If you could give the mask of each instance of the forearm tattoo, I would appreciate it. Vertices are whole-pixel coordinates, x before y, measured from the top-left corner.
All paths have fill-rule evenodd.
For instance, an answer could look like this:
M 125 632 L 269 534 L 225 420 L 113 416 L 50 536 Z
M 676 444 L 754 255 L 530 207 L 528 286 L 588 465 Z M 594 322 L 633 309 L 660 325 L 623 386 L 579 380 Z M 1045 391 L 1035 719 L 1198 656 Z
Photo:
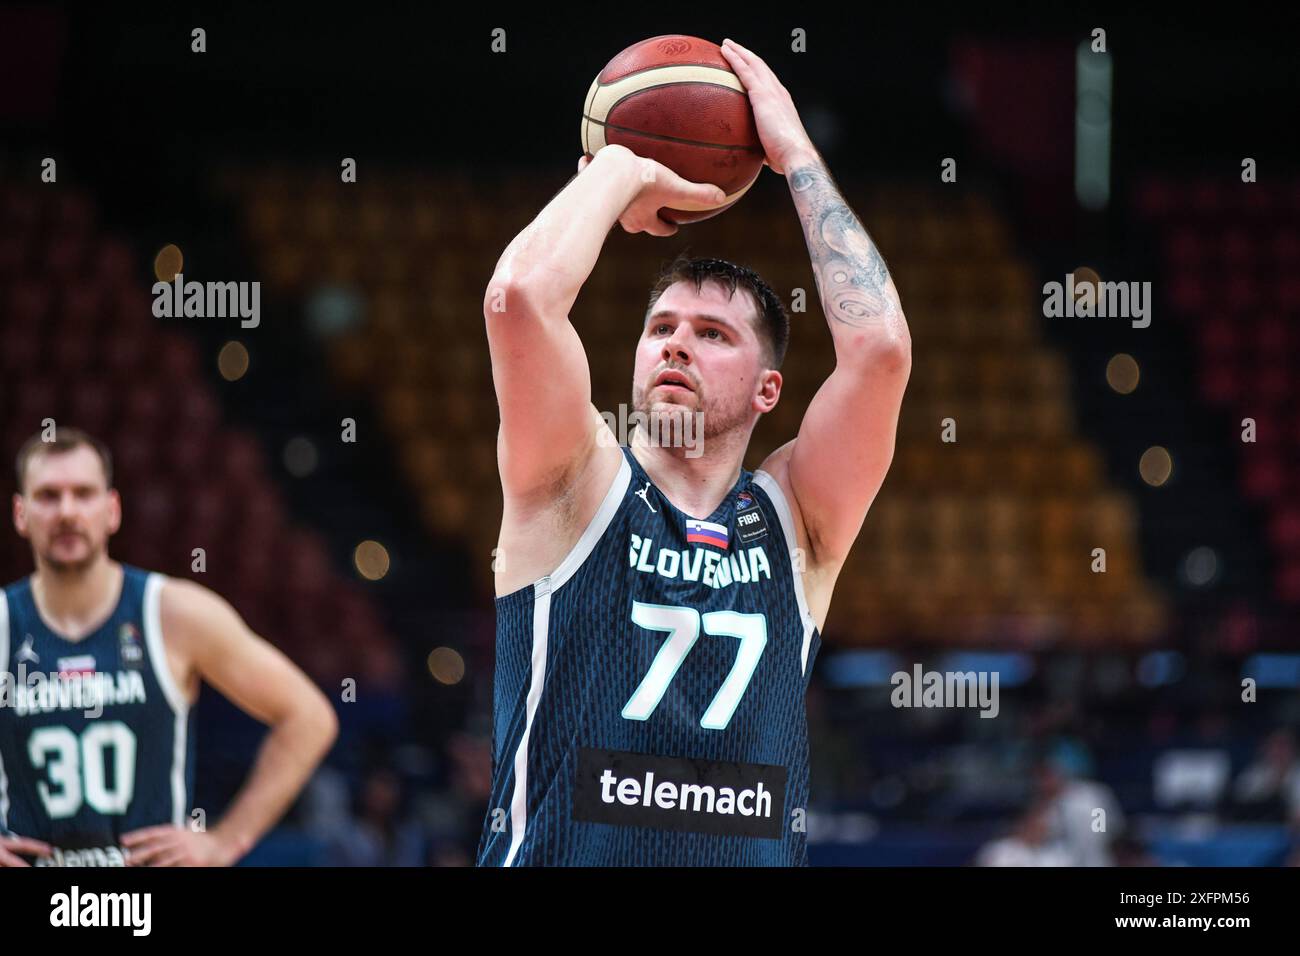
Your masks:
M 820 297 L 829 320 L 857 327 L 880 325 L 901 312 L 895 293 L 889 288 L 890 278 L 885 261 L 863 226 L 844 199 L 824 166 L 812 163 L 794 170 L 789 180 L 794 200 L 802 222 Z

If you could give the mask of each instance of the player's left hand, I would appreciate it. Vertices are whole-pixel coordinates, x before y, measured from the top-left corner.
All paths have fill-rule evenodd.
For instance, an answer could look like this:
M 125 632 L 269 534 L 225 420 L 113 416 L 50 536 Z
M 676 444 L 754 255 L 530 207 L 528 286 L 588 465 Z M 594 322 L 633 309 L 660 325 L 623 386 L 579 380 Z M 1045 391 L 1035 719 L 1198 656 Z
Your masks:
M 217 835 L 204 831 L 197 831 L 165 825 L 159 825 L 129 832 L 121 838 L 122 845 L 130 850 L 127 861 L 129 866 L 153 866 L 158 867 L 185 866 L 189 867 L 230 866 L 237 861 L 233 852 Z
M 720 50 L 748 93 L 758 133 L 766 155 L 766 162 L 775 172 L 784 175 L 792 162 L 802 154 L 815 154 L 815 148 L 803 126 L 789 93 L 779 81 L 769 66 L 757 55 L 730 39 L 725 39 Z

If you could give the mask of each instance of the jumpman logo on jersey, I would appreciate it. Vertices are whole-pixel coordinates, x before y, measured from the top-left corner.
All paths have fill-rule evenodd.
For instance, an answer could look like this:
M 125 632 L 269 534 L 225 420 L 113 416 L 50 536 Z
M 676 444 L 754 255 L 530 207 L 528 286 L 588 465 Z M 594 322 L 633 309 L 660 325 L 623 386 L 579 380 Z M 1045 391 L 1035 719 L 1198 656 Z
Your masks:
M 648 498 L 648 493 L 651 483 L 647 481 L 645 488 L 635 492 L 636 496 L 641 497 L 649 509 L 653 513 L 657 513 L 657 511 L 649 501 Z
M 39 657 L 33 649 L 33 645 L 34 637 L 29 634 L 25 636 L 25 641 L 17 653 L 16 658 L 21 662 L 30 661 L 34 663 L 40 663 Z

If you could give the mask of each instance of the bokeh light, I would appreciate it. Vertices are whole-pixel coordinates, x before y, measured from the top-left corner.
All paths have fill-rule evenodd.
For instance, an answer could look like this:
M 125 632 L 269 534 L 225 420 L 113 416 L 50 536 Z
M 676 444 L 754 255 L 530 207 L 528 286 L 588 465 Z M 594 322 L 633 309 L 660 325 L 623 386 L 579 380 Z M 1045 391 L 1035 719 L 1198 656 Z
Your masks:
M 240 379 L 247 373 L 250 362 L 250 357 L 246 347 L 239 341 L 230 341 L 225 344 L 219 352 L 217 361 L 219 372 L 225 380 L 233 382 Z
M 315 471 L 319 463 L 319 455 L 315 444 L 308 438 L 304 436 L 295 436 L 286 443 L 283 452 L 283 460 L 286 470 L 295 477 L 300 478 L 306 477 Z
M 180 248 L 174 244 L 168 244 L 160 249 L 156 255 L 154 263 L 154 273 L 158 281 L 170 283 L 174 281 L 177 274 L 183 271 L 184 258 Z
M 463 657 L 454 649 L 446 647 L 440 647 L 433 650 L 429 655 L 427 661 L 428 670 L 433 677 L 442 684 L 452 685 L 458 683 L 465 675 L 465 665 Z
M 354 552 L 354 563 L 359 574 L 368 580 L 380 580 L 388 573 L 390 566 L 390 558 L 387 550 L 381 543 L 371 540 L 367 540 L 358 544 Z
M 1160 446 L 1153 446 L 1145 451 L 1141 457 L 1139 464 L 1139 471 L 1142 478 L 1148 485 L 1159 487 L 1165 484 L 1172 475 L 1173 463 L 1170 453 L 1164 448 Z
M 1130 355 L 1126 353 L 1115 354 L 1109 361 L 1106 370 L 1106 378 L 1109 385 L 1115 392 L 1124 395 L 1130 394 L 1137 388 L 1140 378 L 1140 371 L 1137 361 Z
M 1188 552 L 1183 561 L 1183 576 L 1188 584 L 1198 588 L 1205 587 L 1214 582 L 1219 573 L 1219 557 L 1215 549 L 1208 546 L 1200 546 Z

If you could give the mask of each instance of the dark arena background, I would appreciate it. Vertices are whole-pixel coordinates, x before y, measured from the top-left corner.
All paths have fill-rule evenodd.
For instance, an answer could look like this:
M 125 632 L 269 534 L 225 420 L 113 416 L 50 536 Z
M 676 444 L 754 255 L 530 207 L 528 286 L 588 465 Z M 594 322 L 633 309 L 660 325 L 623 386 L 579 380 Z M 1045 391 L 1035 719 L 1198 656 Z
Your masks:
M 634 41 L 668 32 L 740 40 L 770 63 L 896 279 L 914 343 L 894 462 L 837 586 L 807 700 L 811 752 L 810 861 L 816 866 L 1296 866 L 1300 857 L 1300 199 L 1293 34 L 1244 12 L 1230 30 L 1182 15 L 1115 18 L 1076 9 L 1036 15 L 787 11 L 720 16 L 697 7 L 604 6 L 604 12 L 358 7 L 288 11 L 271 5 L 206 9 L 13 5 L 0 8 L 0 447 L 7 462 L 47 418 L 101 435 L 113 450 L 126 514 L 113 557 L 208 584 L 311 676 L 336 705 L 340 738 L 292 810 L 241 866 L 472 866 L 489 795 L 493 704 L 493 556 L 502 505 L 495 455 L 497 412 L 483 322 L 483 293 L 501 251 L 576 171 L 582 98 L 605 61 Z M 735 208 L 664 240 L 614 229 L 572 315 L 591 361 L 595 405 L 614 411 L 629 398 L 634 346 L 654 272 L 682 249 L 751 265 L 787 302 L 805 289 L 808 309 L 795 313 L 782 402 L 757 428 L 746 468 L 788 439 L 834 358 L 798 221 L 782 178 L 767 172 Z M 246 775 L 263 728 L 206 688 L 198 709 L 196 805 L 216 820 Z M 260 282 L 260 319 L 154 317 L 152 285 L 180 273 L 189 281 Z M 997 675 L 996 708 L 901 706 L 893 677 L 937 671 Z M 1131 314 L 1091 317 L 1051 305 L 1101 281 L 1132 288 Z M 32 572 L 30 547 L 10 532 L 0 553 L 6 583 Z M 1079 821 L 1078 807 L 1101 809 L 1105 838 Z

